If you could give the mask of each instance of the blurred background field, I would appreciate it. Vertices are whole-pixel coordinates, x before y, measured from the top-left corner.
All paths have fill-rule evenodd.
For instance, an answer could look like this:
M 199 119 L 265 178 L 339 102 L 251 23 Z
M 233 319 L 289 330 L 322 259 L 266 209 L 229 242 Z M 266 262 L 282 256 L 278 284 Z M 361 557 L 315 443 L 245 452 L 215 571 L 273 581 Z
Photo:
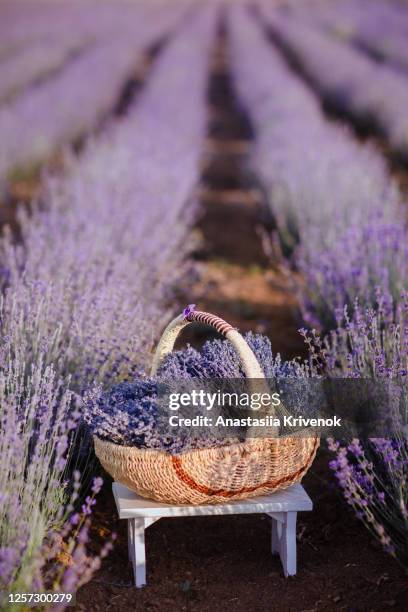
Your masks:
M 190 302 L 219 315 L 241 330 L 269 336 L 274 354 L 302 363 L 308 376 L 405 378 L 408 374 L 408 250 L 407 231 L 408 151 L 408 4 L 402 0 L 307 0 L 242 2 L 214 0 L 42 2 L 0 1 L 0 591 L 78 590 L 77 610 L 135 609 L 142 610 L 406 610 L 408 603 L 406 574 L 408 559 L 408 445 L 405 429 L 395 439 L 323 444 L 317 459 L 304 481 L 317 509 L 299 521 L 299 575 L 286 581 L 267 546 L 267 521 L 261 517 L 208 518 L 161 522 L 149 530 L 150 585 L 141 591 L 133 589 L 124 531 L 113 508 L 109 478 L 98 467 L 84 422 L 84 399 L 95 385 L 105 388 L 146 371 L 158 336 L 170 317 Z M 182 342 L 201 346 L 209 331 L 203 328 L 185 334 Z

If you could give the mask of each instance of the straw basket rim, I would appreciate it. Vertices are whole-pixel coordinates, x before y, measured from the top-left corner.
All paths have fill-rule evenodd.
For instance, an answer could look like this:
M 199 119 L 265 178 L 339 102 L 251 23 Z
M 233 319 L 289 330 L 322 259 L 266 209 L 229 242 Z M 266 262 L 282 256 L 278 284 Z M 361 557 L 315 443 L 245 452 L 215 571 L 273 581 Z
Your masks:
M 203 455 L 209 458 L 216 459 L 222 459 L 228 448 L 228 451 L 234 450 L 238 453 L 242 450 L 244 455 L 250 452 L 263 452 L 266 443 L 275 444 L 292 439 L 297 440 L 302 437 L 315 440 L 320 440 L 319 436 L 315 435 L 305 436 L 288 435 L 269 438 L 265 437 L 246 439 L 245 441 L 202 448 L 190 449 L 180 453 L 174 454 L 161 450 L 150 448 L 141 448 L 136 446 L 122 445 L 104 439 L 94 434 L 93 439 L 95 445 L 105 445 L 106 449 L 110 447 L 114 452 L 121 452 L 125 454 L 148 454 L 152 457 L 157 456 L 170 458 L 173 457 L 182 457 L 188 455 Z

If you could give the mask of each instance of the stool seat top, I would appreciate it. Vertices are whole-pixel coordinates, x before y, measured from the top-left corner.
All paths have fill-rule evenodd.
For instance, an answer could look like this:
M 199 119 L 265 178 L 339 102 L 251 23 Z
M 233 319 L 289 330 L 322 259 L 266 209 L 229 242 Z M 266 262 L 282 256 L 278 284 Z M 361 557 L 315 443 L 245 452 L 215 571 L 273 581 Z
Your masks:
M 122 519 L 149 517 L 175 517 L 201 515 L 215 515 L 284 512 L 310 511 L 314 508 L 312 502 L 301 484 L 295 484 L 283 490 L 275 492 L 265 496 L 253 497 L 248 499 L 232 501 L 227 499 L 224 504 L 208 505 L 178 505 L 163 503 L 141 497 L 120 483 L 114 482 L 112 488 L 119 516 Z

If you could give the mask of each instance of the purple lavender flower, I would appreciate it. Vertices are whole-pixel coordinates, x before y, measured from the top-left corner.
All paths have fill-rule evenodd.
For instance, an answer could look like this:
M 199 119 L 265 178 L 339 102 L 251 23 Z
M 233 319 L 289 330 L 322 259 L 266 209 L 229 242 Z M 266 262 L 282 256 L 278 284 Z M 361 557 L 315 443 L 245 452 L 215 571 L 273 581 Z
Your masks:
M 31 581 L 40 580 L 40 571 L 44 562 L 42 551 L 43 540 L 48 530 L 66 520 L 66 508 L 74 502 L 74 496 L 64 480 L 70 448 L 69 440 L 78 425 L 78 418 L 73 418 L 73 395 L 56 377 L 52 367 L 41 363 L 28 369 L 23 362 L 13 359 L 2 370 L 0 376 L 0 431 L 0 456 L 4 459 L 0 464 L 0 481 L 2 485 L 0 511 L 0 521 L 2 525 L 0 552 L 0 588 L 6 589 L 16 581 L 22 581 L 27 589 L 31 587 Z M 28 563 L 30 569 L 22 573 Z
M 185 308 L 183 310 L 183 315 L 184 319 L 188 318 L 189 315 L 196 309 L 196 305 L 194 304 L 190 304 Z
M 19 552 L 17 547 L 7 546 L 2 546 L 0 549 L 0 584 L 1 588 L 5 590 L 10 583 L 12 583 L 14 576 L 18 569 L 19 563 L 21 559 Z
M 381 300 L 384 308 L 386 302 L 397 304 L 408 284 L 408 232 L 402 222 L 387 222 L 382 215 L 376 215 L 364 222 L 356 223 L 345 229 L 338 227 L 337 235 L 330 245 L 319 246 L 316 241 L 311 249 L 309 245 L 300 245 L 296 254 L 297 265 L 305 280 L 300 293 L 301 306 L 304 319 L 315 326 L 329 330 L 336 322 L 336 312 L 341 311 L 346 304 L 351 312 L 357 299 L 361 307 L 372 305 L 378 306 L 377 297 L 378 291 L 381 287 Z

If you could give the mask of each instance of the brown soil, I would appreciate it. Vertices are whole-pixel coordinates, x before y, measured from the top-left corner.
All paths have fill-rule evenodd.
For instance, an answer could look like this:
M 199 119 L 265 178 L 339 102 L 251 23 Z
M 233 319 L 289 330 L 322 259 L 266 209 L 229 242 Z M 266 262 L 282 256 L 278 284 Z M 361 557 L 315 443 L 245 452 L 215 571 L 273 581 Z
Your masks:
M 297 329 L 295 316 L 296 310 L 296 300 L 290 288 L 288 278 L 277 270 L 267 270 L 255 264 L 249 267 L 223 260 L 212 260 L 198 266 L 199 280 L 190 286 L 190 293 L 197 305 L 224 318 L 242 332 L 253 331 L 267 335 L 272 339 L 274 350 L 281 353 L 285 358 L 304 355 L 305 348 Z M 199 336 L 199 340 L 203 339 L 209 332 L 204 328 Z
M 322 451 L 303 482 L 315 505 L 314 512 L 300 514 L 298 522 L 298 575 L 285 579 L 278 559 L 270 554 L 270 518 L 260 515 L 217 517 L 195 517 L 179 519 L 163 519 L 148 529 L 146 546 L 148 586 L 138 590 L 133 585 L 131 565 L 127 559 L 126 522 L 118 520 L 111 492 L 108 485 L 93 522 L 92 539 L 95 549 L 102 539 L 99 533 L 117 532 L 118 536 L 115 548 L 93 580 L 78 592 L 75 610 L 88 611 L 123 610 L 170 612 L 183 610 L 197 612 L 254 611 L 301 612 L 343 610 L 358 612 L 381 611 L 385 609 L 406 610 L 408 605 L 408 586 L 406 577 L 394 561 L 383 552 L 361 525 L 347 510 L 335 491 L 327 469 L 328 456 Z
M 385 609 L 406 610 L 408 606 L 408 587 L 406 576 L 391 557 L 387 556 L 347 508 L 334 484 L 328 465 L 328 451 L 321 449 L 315 462 L 304 480 L 304 485 L 316 505 L 313 512 L 300 514 L 298 526 L 298 575 L 287 580 L 283 576 L 279 560 L 270 554 L 270 518 L 261 515 L 164 519 L 149 528 L 147 539 L 147 567 L 148 585 L 142 589 L 134 589 L 131 567 L 127 557 L 126 524 L 118 520 L 109 482 L 105 487 L 94 518 L 91 541 L 96 551 L 106 534 L 114 531 L 118 533 L 118 540 L 113 551 L 93 580 L 78 591 L 76 610 L 123 610 L 171 612 L 182 610 L 201 612 L 247 611 L 309 612 L 321 610 L 376 611 Z M 196 253 L 197 267 L 195 277 L 184 290 L 179 303 L 196 302 L 199 307 L 219 314 L 243 330 L 252 329 L 269 335 L 275 348 L 289 358 L 303 353 L 303 346 L 296 332 L 296 301 L 287 278 L 277 265 L 272 269 L 262 249 L 258 229 L 265 221 L 265 211 L 261 194 L 246 166 L 251 134 L 247 121 L 235 104 L 225 70 L 222 49 L 220 45 L 210 89 L 211 121 L 201 194 L 203 214 L 197 228 L 201 235 L 201 244 Z M 203 329 L 186 334 L 182 342 L 201 343 L 209 334 Z
M 299 326 L 297 303 L 289 277 L 277 262 L 271 262 L 261 244 L 274 224 L 260 188 L 250 168 L 248 161 L 251 149 L 252 129 L 247 117 L 237 105 L 226 70 L 224 48 L 221 44 L 214 58 L 209 91 L 210 116 L 209 129 L 202 174 L 202 183 L 199 193 L 202 212 L 197 228 L 200 238 L 200 245 L 196 253 L 196 275 L 182 290 L 181 303 L 195 302 L 199 308 L 216 313 L 244 332 L 251 330 L 268 335 L 271 339 L 274 351 L 279 352 L 286 358 L 305 355 L 305 347 L 297 330 Z M 196 345 L 212 335 L 207 328 L 187 330 L 178 346 L 187 342 Z

